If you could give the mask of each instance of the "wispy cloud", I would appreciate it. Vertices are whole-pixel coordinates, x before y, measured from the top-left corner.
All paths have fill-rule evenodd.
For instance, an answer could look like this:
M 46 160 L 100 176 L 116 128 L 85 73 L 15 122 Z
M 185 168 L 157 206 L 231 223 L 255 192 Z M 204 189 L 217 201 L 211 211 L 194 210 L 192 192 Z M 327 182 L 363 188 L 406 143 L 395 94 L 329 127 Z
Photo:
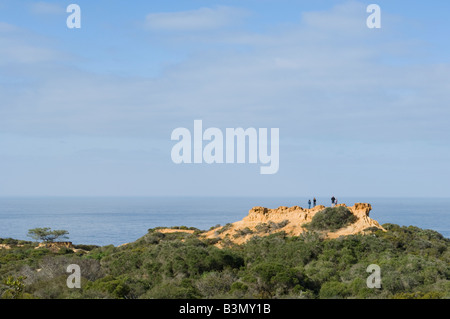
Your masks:
M 0 60 L 37 64 L 33 67 L 18 67 L 12 74 L 25 74 L 39 82 L 28 82 L 20 87 L 0 89 L 3 103 L 0 107 L 0 129 L 4 131 L 52 134 L 101 134 L 139 136 L 163 136 L 174 124 L 199 116 L 217 126 L 284 126 L 284 136 L 297 136 L 298 121 L 302 119 L 303 136 L 317 139 L 332 136 L 336 138 L 385 140 L 433 137 L 440 140 L 448 137 L 446 102 L 449 98 L 447 73 L 450 67 L 445 64 L 427 67 L 411 64 L 397 66 L 383 63 L 383 58 L 393 57 L 389 35 L 382 36 L 366 28 L 360 12 L 366 12 L 361 4 L 353 2 L 329 11 L 306 13 L 296 26 L 262 33 L 256 42 L 248 41 L 249 51 L 233 51 L 233 41 L 226 52 L 214 50 L 194 55 L 168 69 L 157 79 L 125 78 L 113 75 L 103 76 L 65 67 L 51 67 L 42 72 L 39 62 L 55 58 L 56 52 L 15 37 L 0 38 Z M 229 8 L 220 7 L 216 9 L 186 11 L 187 18 L 173 23 L 173 18 L 184 13 L 168 14 L 173 27 L 187 26 L 193 16 L 204 14 L 210 18 L 219 12 L 228 12 Z M 397 58 L 414 51 L 414 46 L 405 46 L 405 50 L 398 53 Z M 352 125 L 336 126 L 336 121 L 350 121 Z M 236 31 L 236 38 L 243 34 L 251 39 L 249 33 Z M 212 22 L 207 18 L 200 24 L 212 26 Z M 377 126 L 384 128 L 378 132 L 374 131 Z M 317 123 L 321 123 L 321 129 L 317 131 Z M 334 21 L 332 26 L 325 21 Z
M 61 52 L 57 50 L 48 47 L 42 37 L 35 34 L 27 30 L 11 24 L 5 23 L 0 21 L 0 66 L 10 65 L 19 64 L 17 65 L 26 64 L 30 64 L 46 62 L 54 62 L 61 57 Z
M 201 49 L 190 54 L 183 60 L 166 68 L 158 77 L 123 76 L 86 69 L 60 63 L 41 63 L 51 61 L 56 62 L 61 53 L 15 30 L 14 25 L 0 24 L 0 134 L 11 136 L 11 146 L 18 141 L 14 136 L 43 137 L 55 140 L 69 136 L 84 137 L 89 140 L 100 136 L 112 141 L 106 147 L 103 141 L 84 147 L 91 150 L 77 155 L 76 159 L 120 158 L 131 163 L 130 158 L 149 157 L 139 151 L 158 145 L 159 149 L 153 153 L 164 159 L 154 159 L 158 168 L 132 165 L 136 178 L 125 177 L 132 185 L 141 178 L 142 171 L 148 172 L 141 188 L 147 190 L 147 182 L 150 178 L 167 181 L 166 193 L 175 192 L 171 177 L 181 173 L 177 186 L 181 194 L 186 189 L 213 194 L 209 188 L 192 188 L 191 180 L 207 185 L 206 174 L 197 168 L 187 172 L 185 167 L 166 167 L 171 144 L 170 131 L 179 126 L 191 127 L 193 119 L 202 118 L 205 126 L 225 127 L 280 127 L 283 161 L 280 173 L 280 192 L 302 192 L 297 176 L 312 183 L 307 187 L 327 187 L 340 189 L 343 176 L 352 182 L 347 183 L 348 192 L 368 187 L 375 179 L 385 188 L 383 177 L 392 182 L 390 190 L 403 189 L 405 176 L 413 181 L 420 180 L 417 173 L 423 165 L 448 160 L 450 80 L 450 64 L 435 60 L 431 63 L 415 62 L 416 48 L 423 48 L 425 39 L 411 34 L 402 34 L 385 14 L 383 29 L 375 31 L 365 27 L 365 8 L 361 3 L 351 2 L 326 11 L 304 13 L 299 20 L 285 27 L 276 26 L 257 32 L 247 28 L 225 29 L 240 19 L 240 10 L 223 7 L 171 13 L 155 13 L 147 17 L 147 27 L 152 30 L 165 30 L 178 32 L 157 32 L 174 39 L 167 48 L 178 40 L 176 49 L 185 50 L 186 39 L 200 41 L 189 43 L 194 46 L 201 42 Z M 273 188 L 236 187 L 236 180 L 254 183 L 254 175 L 232 175 L 236 168 L 220 168 L 225 194 L 231 188 L 237 191 L 272 192 Z M 79 167 L 73 172 L 85 172 L 85 167 L 91 167 L 90 181 L 97 177 L 93 193 L 104 187 L 109 187 L 97 173 L 105 167 L 99 164 L 99 169 L 74 161 L 60 167 Z M 428 177 L 434 184 L 425 191 L 440 194 L 448 180 L 448 173 L 438 180 L 432 171 Z M 131 154 L 119 155 L 110 151 L 137 139 L 142 141 Z M 16 171 L 3 168 L 13 182 L 16 175 L 27 176 L 11 159 L 10 164 Z M 104 171 L 106 176 L 126 175 L 122 164 Z M 54 157 L 52 153 L 43 163 L 43 172 L 53 172 Z M 28 164 L 30 175 L 40 171 L 33 163 Z M 0 147 L 0 154 L 9 152 L 9 146 Z M 60 147 L 51 145 L 52 152 L 61 153 Z M 77 173 L 68 173 L 67 178 L 76 178 Z M 154 192 L 159 192 L 160 184 L 156 182 Z M 141 63 L 151 63 L 151 57 Z M 405 63 L 391 63 L 401 60 Z
M 57 56 L 56 52 L 50 49 L 43 47 L 39 47 L 31 45 L 25 43 L 15 42 L 14 40 L 4 39 L 0 39 L 0 65 L 6 65 L 14 63 L 25 64 L 44 62 L 54 61 Z
M 17 31 L 18 29 L 17 27 L 11 24 L 3 22 L 0 21 L 0 33 L 10 32 Z
M 29 5 L 29 8 L 32 13 L 40 15 L 56 15 L 65 13 L 65 9 L 59 4 L 41 1 L 37 2 L 34 2 Z
M 235 8 L 223 6 L 219 6 L 215 8 L 202 8 L 194 10 L 174 12 L 169 12 L 151 13 L 146 16 L 145 27 L 151 30 L 182 31 L 187 31 L 208 30 L 215 29 L 230 25 L 237 22 L 245 16 L 245 12 L 243 10 Z

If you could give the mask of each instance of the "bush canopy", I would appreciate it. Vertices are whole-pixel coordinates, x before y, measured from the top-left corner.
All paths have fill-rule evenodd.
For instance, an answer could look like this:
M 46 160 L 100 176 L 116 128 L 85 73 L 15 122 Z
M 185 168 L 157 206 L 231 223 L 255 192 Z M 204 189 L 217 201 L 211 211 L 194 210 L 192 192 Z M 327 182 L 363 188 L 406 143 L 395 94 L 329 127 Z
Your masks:
M 315 230 L 328 230 L 335 231 L 355 222 L 357 219 L 357 217 L 351 213 L 351 212 L 348 208 L 341 206 L 337 207 L 328 207 L 319 212 L 315 214 L 311 222 L 307 227 L 308 229 Z

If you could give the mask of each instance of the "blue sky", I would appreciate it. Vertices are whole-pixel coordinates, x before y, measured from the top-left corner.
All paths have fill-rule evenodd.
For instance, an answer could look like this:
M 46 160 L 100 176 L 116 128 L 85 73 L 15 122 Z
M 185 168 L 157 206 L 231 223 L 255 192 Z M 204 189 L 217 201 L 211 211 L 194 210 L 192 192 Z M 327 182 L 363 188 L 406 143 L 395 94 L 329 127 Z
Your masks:
M 415 1 L 220 1 L 34 1 L 0 0 L 0 196 L 187 196 L 191 195 L 226 196 L 329 196 L 448 196 L 450 173 L 449 121 L 450 81 L 448 1 L 419 2 Z M 276 175 L 259 175 L 259 164 L 176 165 L 171 160 L 171 131 L 178 127 L 192 128 L 195 119 L 202 119 L 204 127 L 257 127 L 280 128 L 280 169 Z M 382 9 L 382 28 L 377 30 L 366 28 L 366 6 L 377 3 Z M 72 2 L 81 6 L 82 29 L 68 29 L 66 8 Z

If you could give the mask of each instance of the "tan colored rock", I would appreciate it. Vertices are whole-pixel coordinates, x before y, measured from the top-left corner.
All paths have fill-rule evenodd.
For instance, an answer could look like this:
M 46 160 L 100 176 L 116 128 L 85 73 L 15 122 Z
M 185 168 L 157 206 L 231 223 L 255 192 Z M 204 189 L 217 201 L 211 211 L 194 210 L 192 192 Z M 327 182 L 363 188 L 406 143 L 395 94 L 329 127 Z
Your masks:
M 249 214 L 240 221 L 235 222 L 225 228 L 221 227 L 209 231 L 201 235 L 205 238 L 215 238 L 219 239 L 217 246 L 221 247 L 221 241 L 227 238 L 237 244 L 241 244 L 247 241 L 254 236 L 265 236 L 274 233 L 284 231 L 289 236 L 297 236 L 307 231 L 303 226 L 312 221 L 313 215 L 326 208 L 322 204 L 309 209 L 305 209 L 298 206 L 288 207 L 282 206 L 275 209 L 271 209 L 263 207 L 254 207 L 250 209 Z M 366 228 L 375 227 L 385 231 L 383 227 L 375 220 L 370 218 L 371 205 L 364 203 L 357 203 L 348 208 L 344 203 L 336 205 L 347 207 L 351 213 L 357 217 L 357 220 L 352 224 L 335 232 L 324 233 L 326 238 L 335 238 L 342 236 L 364 233 Z
M 194 230 L 182 229 L 163 228 L 162 228 L 158 229 L 155 231 L 162 233 L 174 233 L 181 232 L 193 234 L 194 232 Z
M 72 244 L 72 242 L 41 242 L 43 243 L 39 243 L 39 245 L 34 249 L 45 248 L 46 248 L 53 252 L 57 252 L 62 248 L 67 248 L 75 251 L 76 250 Z

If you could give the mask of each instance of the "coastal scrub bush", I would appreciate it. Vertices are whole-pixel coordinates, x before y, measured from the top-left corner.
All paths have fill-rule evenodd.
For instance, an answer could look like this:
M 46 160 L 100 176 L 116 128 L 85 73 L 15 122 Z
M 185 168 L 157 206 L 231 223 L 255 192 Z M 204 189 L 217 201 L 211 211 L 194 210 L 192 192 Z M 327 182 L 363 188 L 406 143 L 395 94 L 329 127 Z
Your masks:
M 230 291 L 231 297 L 238 298 L 244 298 L 246 295 L 249 288 L 248 286 L 241 282 L 237 281 L 231 285 L 231 287 Z
M 228 230 L 232 227 L 232 224 L 231 223 L 227 223 L 226 225 L 216 231 L 218 234 L 222 234 L 224 232 Z
M 266 233 L 270 232 L 270 229 L 269 224 L 265 223 L 260 223 L 255 226 L 256 231 L 260 233 Z
M 343 298 L 347 297 L 351 294 L 347 285 L 341 282 L 335 281 L 328 281 L 330 282 L 325 282 L 321 287 L 319 295 L 321 299 L 328 299 Z
M 260 233 L 269 233 L 275 230 L 281 229 L 282 228 L 286 226 L 291 221 L 287 220 L 283 220 L 282 222 L 276 223 L 272 221 L 270 221 L 267 223 L 260 223 L 255 226 L 256 231 Z
M 158 285 L 149 290 L 143 297 L 145 298 L 158 299 L 195 299 L 200 297 L 197 289 L 192 285 L 192 280 L 188 278 L 184 278 L 180 280 L 178 279 L 167 279 Z
M 242 237 L 253 233 L 253 231 L 247 227 L 243 229 L 240 229 L 236 230 L 234 235 L 232 236 L 235 238 Z
M 69 239 L 67 235 L 70 233 L 66 230 L 53 230 L 52 232 L 51 228 L 46 227 L 42 228 L 38 228 L 30 229 L 28 232 L 27 236 L 28 236 L 36 240 L 40 240 L 46 242 L 52 242 L 59 238 Z
M 16 241 L 12 239 L 3 239 L 10 247 L 0 249 L 0 293 L 8 291 L 3 298 L 85 298 L 292 298 L 398 298 L 413 299 L 450 298 L 450 240 L 433 231 L 410 226 L 383 225 L 387 232 L 380 230 L 364 234 L 342 236 L 335 239 L 326 239 L 322 231 L 310 230 L 298 236 L 288 236 L 282 230 L 272 231 L 276 227 L 284 228 L 283 223 L 269 223 L 259 224 L 270 232 L 265 236 L 255 236 L 259 232 L 254 230 L 253 237 L 241 245 L 231 242 L 232 233 L 223 239 L 208 239 L 186 232 L 163 233 L 153 230 L 139 239 L 126 245 L 95 247 L 79 255 L 66 251 L 54 252 L 45 248 L 35 249 L 36 243 L 15 245 Z M 81 268 L 82 289 L 67 289 L 67 264 L 78 264 Z M 366 280 L 369 275 L 366 270 L 369 264 L 377 264 L 381 267 L 382 289 L 369 289 Z M 20 282 L 13 283 L 20 277 L 24 278 L 22 288 Z M 326 217 L 333 220 L 333 209 Z M 325 222 L 327 229 L 334 228 Z M 337 211 L 344 209 L 337 207 Z
M 445 297 L 445 294 L 441 292 L 430 292 L 426 293 L 422 292 L 406 293 L 402 292 L 402 293 L 395 294 L 392 299 L 441 299 Z
M 19 240 L 11 238 L 0 238 L 0 244 L 7 245 L 28 245 L 33 243 L 29 241 Z
M 0 298 L 3 299 L 18 299 L 22 297 L 24 289 L 25 286 L 23 282 L 25 278 L 21 277 L 15 278 L 11 276 L 8 276 L 8 278 L 2 281 L 0 285 Z
M 57 253 L 59 255 L 72 254 L 75 252 L 71 249 L 66 247 L 61 247 Z
M 247 282 L 249 285 L 254 287 L 255 293 L 254 297 L 263 298 L 272 298 L 278 295 L 282 295 L 287 293 L 292 289 L 299 290 L 303 289 L 300 285 L 302 278 L 302 276 L 300 272 L 294 268 L 290 268 L 288 267 L 280 261 L 272 261 L 268 262 L 264 261 L 253 266 L 249 271 Z M 252 278 L 257 280 L 251 280 Z
M 96 282 L 91 282 L 87 283 L 86 288 L 88 290 L 97 290 L 101 292 L 106 293 L 112 297 L 118 299 L 122 299 L 126 298 L 130 291 L 130 289 L 126 282 L 126 278 L 122 277 L 114 277 L 109 275 L 102 278 L 95 281 Z
M 307 229 L 314 230 L 326 230 L 335 231 L 355 222 L 358 218 L 349 211 L 346 207 L 340 206 L 338 207 L 328 207 L 319 212 L 315 214 L 310 223 L 306 225 Z
M 94 249 L 100 247 L 96 245 L 95 245 L 77 244 L 79 245 L 74 245 L 72 246 L 76 249 L 81 249 L 85 251 L 90 251 Z
M 204 298 L 210 298 L 219 296 L 223 296 L 230 291 L 232 285 L 237 279 L 236 274 L 228 269 L 227 270 L 220 272 L 215 271 L 207 273 L 204 273 L 202 277 L 195 282 L 196 287 L 200 293 Z
M 278 223 L 274 223 L 276 222 L 269 221 L 269 225 L 271 230 L 276 230 L 280 229 L 284 227 L 288 224 L 289 224 L 290 221 L 288 220 L 284 220 Z

